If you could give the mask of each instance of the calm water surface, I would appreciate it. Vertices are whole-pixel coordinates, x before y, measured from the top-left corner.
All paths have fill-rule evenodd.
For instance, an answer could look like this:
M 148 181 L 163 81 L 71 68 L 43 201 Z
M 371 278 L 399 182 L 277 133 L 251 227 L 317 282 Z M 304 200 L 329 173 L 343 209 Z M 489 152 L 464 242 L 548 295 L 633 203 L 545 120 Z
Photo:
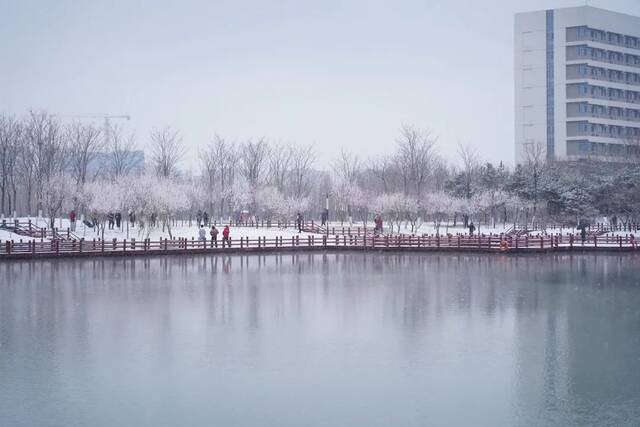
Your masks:
M 466 255 L 288 254 L 268 256 L 202 256 L 0 263 L 0 426 L 445 426 L 454 425 L 499 426 L 640 425 L 640 256 L 596 255 L 510 257 Z

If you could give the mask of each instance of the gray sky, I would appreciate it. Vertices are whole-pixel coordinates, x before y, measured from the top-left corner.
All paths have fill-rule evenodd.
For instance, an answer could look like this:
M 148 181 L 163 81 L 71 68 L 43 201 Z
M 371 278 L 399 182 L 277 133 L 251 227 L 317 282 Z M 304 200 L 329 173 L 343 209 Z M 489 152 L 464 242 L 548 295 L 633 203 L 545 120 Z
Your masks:
M 401 122 L 431 129 L 439 138 L 440 152 L 453 159 L 458 140 L 478 147 L 484 160 L 513 162 L 513 14 L 522 11 L 582 5 L 580 0 L 336 1 L 158 1 L 56 1 L 0 0 L 0 112 L 22 114 L 33 108 L 61 114 L 124 113 L 133 116 L 127 127 L 136 131 L 140 145 L 146 145 L 150 128 L 171 125 L 182 131 L 193 165 L 198 145 L 205 144 L 215 132 L 235 140 L 264 136 L 278 141 L 314 144 L 324 165 L 343 147 L 366 156 L 390 151 Z M 592 0 L 589 4 L 640 16 L 640 0 Z

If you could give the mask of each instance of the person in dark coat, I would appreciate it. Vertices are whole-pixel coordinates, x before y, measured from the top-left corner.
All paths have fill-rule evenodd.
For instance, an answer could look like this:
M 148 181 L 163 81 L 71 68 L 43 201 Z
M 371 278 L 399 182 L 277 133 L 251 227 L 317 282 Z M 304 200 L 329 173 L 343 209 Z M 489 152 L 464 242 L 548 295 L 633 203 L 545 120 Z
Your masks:
M 122 216 L 120 212 L 117 212 L 115 215 L 115 220 L 116 226 L 119 230 L 121 226 L 121 224 Z
M 107 217 L 108 223 L 108 229 L 111 230 L 114 228 L 114 214 L 112 213 L 108 213 Z
M 322 213 L 321 216 L 321 225 L 324 226 L 325 226 L 328 220 L 328 209 L 325 208 Z
M 76 214 L 75 210 L 71 210 L 70 214 L 69 215 L 70 225 L 70 229 L 71 231 L 75 231 L 76 227 Z
M 469 235 L 472 236 L 473 236 L 474 232 L 476 228 L 473 222 L 471 222 L 468 227 L 469 229 Z
M 583 245 L 586 240 L 586 226 L 583 224 L 581 227 L 581 229 L 580 233 L 582 244 L 583 242 Z
M 296 222 L 299 233 L 303 232 L 302 231 L 303 218 L 301 213 L 299 211 L 296 216 Z
M 217 246 L 218 229 L 214 225 L 211 227 L 210 234 L 212 241 L 212 246 L 214 246 L 217 248 L 218 244 Z

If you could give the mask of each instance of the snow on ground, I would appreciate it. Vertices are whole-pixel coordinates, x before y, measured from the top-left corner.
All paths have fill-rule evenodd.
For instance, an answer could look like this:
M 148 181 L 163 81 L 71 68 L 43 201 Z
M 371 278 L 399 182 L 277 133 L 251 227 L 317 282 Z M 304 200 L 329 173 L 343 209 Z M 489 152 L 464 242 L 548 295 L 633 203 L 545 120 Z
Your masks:
M 294 228 L 262 227 L 258 228 L 248 227 L 233 227 L 229 228 L 232 240 L 243 238 L 257 239 L 259 237 L 273 238 L 277 237 L 306 236 L 311 233 L 299 233 Z M 140 233 L 140 229 L 136 227 L 129 227 L 128 234 L 125 221 L 121 230 L 116 228 L 112 230 L 105 228 L 104 235 L 105 240 L 110 240 L 115 238 L 119 240 L 128 239 L 135 239 L 140 240 L 146 237 L 146 233 Z M 177 226 L 172 227 L 172 234 L 174 238 L 198 238 L 198 228 L 193 221 L 191 228 L 185 220 L 183 226 L 181 220 Z M 102 238 L 101 233 L 77 220 L 75 234 L 87 240 Z M 153 241 L 170 237 L 168 231 L 160 226 L 150 231 L 149 238 Z M 21 236 L 6 230 L 0 230 L 0 240 L 30 240 L 25 236 Z M 61 235 L 65 233 L 70 224 L 67 219 L 56 219 L 55 224 Z M 41 227 L 49 226 L 44 219 L 31 218 L 32 224 Z M 221 241 L 223 227 L 218 225 L 219 235 L 218 237 Z M 28 222 L 29 218 L 19 218 L 19 222 Z M 209 231 L 211 227 L 206 227 L 207 239 L 210 239 Z
M 277 237 L 289 238 L 297 235 L 306 236 L 311 233 L 298 233 L 294 228 L 262 227 L 257 228 L 249 227 L 239 227 L 231 226 L 231 236 L 233 240 L 244 238 L 256 239 L 260 237 L 272 238 Z M 140 234 L 138 227 L 130 227 L 127 235 L 126 222 L 124 222 L 121 230 L 116 229 L 112 230 L 105 229 L 104 236 L 106 240 L 117 239 L 143 239 L 146 235 Z M 190 228 L 187 222 L 179 221 L 177 226 L 172 227 L 173 238 L 198 238 L 198 229 L 193 221 Z M 403 223 L 399 233 L 409 235 L 436 234 L 437 228 L 430 222 L 422 224 L 416 232 L 412 233 L 410 227 Z M 513 224 L 498 224 L 494 227 L 476 224 L 476 234 L 498 234 L 507 232 Z M 77 221 L 75 234 L 88 240 L 101 238 L 101 233 L 98 233 L 93 229 L 84 225 L 81 221 Z M 460 233 L 467 234 L 468 228 L 463 228 L 459 222 L 456 227 L 441 225 L 439 231 L 441 235 L 449 233 L 454 234 Z M 355 233 L 358 227 L 363 228 L 363 224 L 359 222 L 350 223 L 331 222 L 328 227 L 337 229 L 350 228 Z M 149 239 L 154 240 L 169 238 L 168 231 L 159 226 L 150 232 Z M 29 240 L 27 236 L 21 236 L 6 230 L 0 230 L 0 240 Z M 63 234 L 70 225 L 68 219 L 56 219 L 55 225 Z M 48 227 L 47 220 L 43 219 L 31 218 L 33 224 L 40 227 Z M 579 235 L 579 230 L 564 227 L 561 232 L 564 234 L 572 232 Z M 384 224 L 384 232 L 388 234 L 391 230 L 389 222 Z M 219 233 L 219 239 L 222 239 L 222 227 L 218 225 Z M 622 232 L 610 233 L 624 236 L 630 232 Z M 367 229 L 373 228 L 373 222 L 367 222 Z M 29 218 L 18 218 L 22 222 L 27 222 Z M 207 228 L 207 239 L 210 239 L 209 228 Z M 548 230 L 553 233 L 560 232 L 560 230 Z M 529 235 L 538 235 L 538 232 L 533 232 Z M 397 233 L 397 228 L 394 228 L 393 233 Z
M 230 227 L 230 235 L 233 241 L 242 238 L 256 239 L 260 237 L 273 238 L 278 237 L 305 236 L 310 233 L 299 233 L 292 228 L 282 229 L 275 227 L 268 228 L 234 227 Z M 172 228 L 172 234 L 174 238 L 178 237 L 191 239 L 192 238 L 197 239 L 199 229 L 194 224 L 190 227 L 186 226 L 177 226 Z M 115 238 L 119 240 L 127 238 L 126 225 L 123 230 L 111 230 L 105 229 L 104 238 L 108 240 Z M 91 228 L 78 227 L 76 234 L 86 239 L 99 238 L 102 233 L 96 234 Z M 161 226 L 152 231 L 149 235 L 150 240 L 156 240 L 169 238 L 169 234 L 167 230 L 163 232 Z M 129 239 L 133 238 L 140 239 L 145 237 L 139 233 L 138 228 L 129 228 Z M 222 240 L 222 227 L 217 226 L 219 232 L 218 239 Z M 209 232 L 211 228 L 205 226 L 207 239 L 210 239 Z
M 18 240 L 21 238 L 25 239 L 25 237 L 23 236 L 17 235 L 6 230 L 4 230 L 0 229 L 0 241 L 13 240 Z

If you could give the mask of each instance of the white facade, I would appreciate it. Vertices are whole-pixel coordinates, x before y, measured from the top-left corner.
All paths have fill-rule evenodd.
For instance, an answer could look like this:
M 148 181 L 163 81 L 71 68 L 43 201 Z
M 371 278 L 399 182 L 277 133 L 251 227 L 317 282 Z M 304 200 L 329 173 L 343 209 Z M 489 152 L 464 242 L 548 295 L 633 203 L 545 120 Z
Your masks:
M 514 43 L 515 57 L 515 128 L 516 162 L 520 163 L 537 154 L 548 159 L 563 160 L 574 160 L 586 158 L 620 161 L 639 154 L 640 140 L 640 18 L 587 6 L 516 14 Z

